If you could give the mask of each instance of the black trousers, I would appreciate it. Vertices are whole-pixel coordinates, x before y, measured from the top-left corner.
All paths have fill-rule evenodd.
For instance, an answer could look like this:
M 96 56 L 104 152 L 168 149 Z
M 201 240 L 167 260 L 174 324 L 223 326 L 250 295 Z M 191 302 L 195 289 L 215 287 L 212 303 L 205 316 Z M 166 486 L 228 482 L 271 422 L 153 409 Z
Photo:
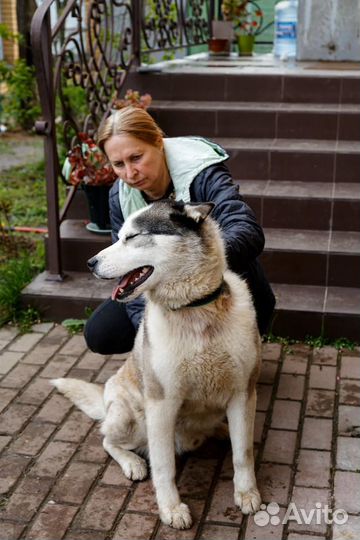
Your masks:
M 96 309 L 86 323 L 84 331 L 84 335 L 88 348 L 94 352 L 105 355 L 118 354 L 127 352 L 131 350 L 134 343 L 136 332 L 134 327 L 126 312 L 125 304 L 114 301 L 109 298 Z

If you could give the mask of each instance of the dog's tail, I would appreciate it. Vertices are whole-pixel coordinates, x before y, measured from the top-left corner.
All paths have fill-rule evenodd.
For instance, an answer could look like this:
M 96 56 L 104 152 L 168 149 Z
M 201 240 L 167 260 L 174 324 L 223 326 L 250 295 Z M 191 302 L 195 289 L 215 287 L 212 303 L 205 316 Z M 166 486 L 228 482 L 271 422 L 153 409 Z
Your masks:
M 60 393 L 64 394 L 68 398 L 81 410 L 91 418 L 95 420 L 105 420 L 106 411 L 103 396 L 103 388 L 99 385 L 86 382 L 81 380 L 70 378 L 59 378 L 57 379 L 53 379 L 49 382 L 56 387 Z

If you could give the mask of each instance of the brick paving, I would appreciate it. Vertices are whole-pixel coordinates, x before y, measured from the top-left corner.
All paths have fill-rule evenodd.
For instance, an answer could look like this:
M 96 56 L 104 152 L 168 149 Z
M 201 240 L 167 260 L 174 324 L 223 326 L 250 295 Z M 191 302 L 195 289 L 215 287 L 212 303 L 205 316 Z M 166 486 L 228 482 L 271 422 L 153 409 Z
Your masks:
M 304 344 L 288 346 L 277 344 L 263 344 L 263 367 L 258 386 L 258 401 L 255 435 L 255 449 L 258 483 L 265 506 L 261 521 L 258 516 L 245 517 L 234 507 L 232 480 L 233 474 L 229 442 L 210 440 L 199 450 L 178 459 L 178 485 L 183 498 L 190 506 L 194 519 L 194 526 L 188 531 L 175 531 L 159 523 L 151 480 L 134 483 L 125 478 L 119 467 L 103 450 L 97 424 L 80 412 L 50 386 L 49 377 L 69 376 L 102 383 L 122 365 L 125 357 L 118 355 L 103 357 L 87 351 L 83 336 L 70 336 L 64 328 L 50 323 L 34 325 L 33 332 L 20 336 L 12 326 L 0 330 L 0 539 L 69 540 L 255 540 L 358 539 L 360 534 L 360 348 L 339 352 L 333 347 L 314 349 Z M 349 514 L 347 523 L 327 523 L 320 512 L 327 506 L 332 510 L 342 509 Z M 313 518 L 308 520 L 285 519 L 291 504 Z

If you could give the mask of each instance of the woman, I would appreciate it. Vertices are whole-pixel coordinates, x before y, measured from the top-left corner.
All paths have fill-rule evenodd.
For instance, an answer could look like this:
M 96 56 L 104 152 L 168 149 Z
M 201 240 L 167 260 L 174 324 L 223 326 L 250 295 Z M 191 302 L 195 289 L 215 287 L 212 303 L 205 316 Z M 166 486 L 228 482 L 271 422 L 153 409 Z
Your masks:
M 224 162 L 228 157 L 225 151 L 213 142 L 197 137 L 165 138 L 160 128 L 146 111 L 140 108 L 126 107 L 109 116 L 99 129 L 97 145 L 106 155 L 119 178 L 110 191 L 110 215 L 112 227 L 112 239 L 115 243 L 124 220 L 133 212 L 156 200 L 172 197 L 178 200 L 197 202 L 212 201 L 215 205 L 212 215 L 222 230 L 229 267 L 247 280 L 255 305 L 259 330 L 262 335 L 268 328 L 275 304 L 274 296 L 257 259 L 264 247 L 264 235 L 252 211 L 244 202 L 232 180 L 230 173 Z M 98 307 L 87 322 L 85 329 L 85 337 L 88 347 L 93 351 L 104 355 L 130 351 L 145 307 L 143 297 L 124 304 L 109 299 Z

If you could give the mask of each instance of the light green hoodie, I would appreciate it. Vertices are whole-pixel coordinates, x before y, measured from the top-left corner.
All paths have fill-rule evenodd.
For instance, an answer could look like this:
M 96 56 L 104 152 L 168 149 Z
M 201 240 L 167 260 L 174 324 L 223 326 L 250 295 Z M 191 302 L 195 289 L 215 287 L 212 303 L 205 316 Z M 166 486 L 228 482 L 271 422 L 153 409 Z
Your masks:
M 215 143 L 200 137 L 177 137 L 175 138 L 164 138 L 164 145 L 165 157 L 170 176 L 174 186 L 176 200 L 182 200 L 185 202 L 190 202 L 190 187 L 195 177 L 203 170 L 211 165 L 225 161 L 229 157 L 223 148 Z M 147 204 L 140 191 L 135 188 L 131 188 L 121 179 L 119 179 L 119 197 L 121 210 L 124 218 L 125 219 L 135 211 L 145 207 Z

